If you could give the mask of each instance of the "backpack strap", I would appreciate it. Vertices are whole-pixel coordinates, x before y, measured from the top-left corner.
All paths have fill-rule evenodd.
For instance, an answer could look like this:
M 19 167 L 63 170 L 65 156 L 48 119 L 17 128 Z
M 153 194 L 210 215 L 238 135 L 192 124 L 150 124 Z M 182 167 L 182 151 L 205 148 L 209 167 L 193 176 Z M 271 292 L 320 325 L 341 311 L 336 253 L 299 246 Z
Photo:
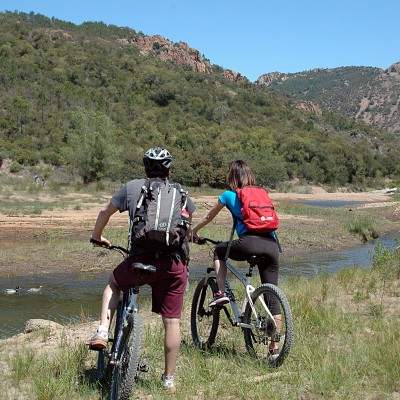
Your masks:
M 237 220 L 237 219 L 234 215 L 234 220 L 232 228 L 230 237 L 227 248 L 225 256 L 225 262 L 229 257 L 229 255 L 232 244 L 234 233 L 236 228 Z
M 140 196 L 137 202 L 134 216 L 136 213 L 136 212 L 140 210 L 147 195 L 150 189 L 149 188 L 150 183 L 148 179 L 146 180 L 145 180 L 141 188 Z M 139 222 L 142 219 L 138 217 L 135 218 L 131 218 L 131 224 Z
M 149 191 L 150 190 L 148 182 L 146 182 L 141 188 L 141 195 L 136 206 L 136 210 L 139 210 L 141 207 L 145 198 Z

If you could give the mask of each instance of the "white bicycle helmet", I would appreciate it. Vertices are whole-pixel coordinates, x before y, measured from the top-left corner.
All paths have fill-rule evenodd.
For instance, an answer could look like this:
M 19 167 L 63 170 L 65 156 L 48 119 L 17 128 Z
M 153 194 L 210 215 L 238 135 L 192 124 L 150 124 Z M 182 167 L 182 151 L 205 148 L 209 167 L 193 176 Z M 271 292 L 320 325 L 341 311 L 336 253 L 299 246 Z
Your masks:
M 172 156 L 167 149 L 158 146 L 148 150 L 145 154 L 143 158 L 143 162 L 145 166 L 149 165 L 150 164 L 156 163 L 168 169 L 170 168 L 172 161 Z

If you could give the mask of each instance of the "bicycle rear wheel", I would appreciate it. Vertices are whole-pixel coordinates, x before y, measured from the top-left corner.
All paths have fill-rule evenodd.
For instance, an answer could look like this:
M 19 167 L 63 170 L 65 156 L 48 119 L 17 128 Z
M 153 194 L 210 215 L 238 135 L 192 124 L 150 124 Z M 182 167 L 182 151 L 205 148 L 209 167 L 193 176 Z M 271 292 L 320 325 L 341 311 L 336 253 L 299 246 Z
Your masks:
M 116 311 L 109 328 L 109 336 L 108 343 L 106 348 L 98 352 L 97 368 L 96 372 L 98 381 L 102 383 L 107 381 L 111 374 L 112 367 L 109 362 L 110 360 L 110 356 L 114 350 L 115 344 L 114 339 L 117 335 L 118 325 L 120 319 L 121 313 L 122 303 L 123 302 L 119 301 Z
M 140 316 L 136 311 L 130 317 L 126 328 L 124 328 L 124 333 L 121 343 L 121 347 L 118 352 L 117 362 L 113 369 L 111 388 L 111 394 L 110 398 L 113 400 L 129 400 L 133 385 L 138 378 L 140 371 L 140 350 L 142 327 L 142 322 Z
M 247 352 L 262 361 L 266 361 L 271 367 L 277 367 L 282 364 L 289 352 L 293 341 L 293 320 L 289 304 L 283 292 L 277 286 L 270 284 L 263 284 L 254 291 L 251 296 L 253 302 L 256 315 L 252 312 L 251 304 L 247 304 L 243 320 L 244 323 L 254 325 L 256 328 L 244 328 L 244 336 Z M 270 311 L 275 303 L 276 308 L 272 320 L 262 303 L 262 299 Z M 275 342 L 279 345 L 279 350 L 274 353 L 269 352 Z
M 220 313 L 220 308 L 212 307 L 214 308 L 209 307 L 209 303 L 213 300 L 213 294 L 218 291 L 216 282 L 214 278 L 208 278 L 207 283 L 204 277 L 198 284 L 195 290 L 192 302 L 191 313 L 191 331 L 194 344 L 202 350 L 206 350 L 211 347 L 214 343 L 218 328 Z

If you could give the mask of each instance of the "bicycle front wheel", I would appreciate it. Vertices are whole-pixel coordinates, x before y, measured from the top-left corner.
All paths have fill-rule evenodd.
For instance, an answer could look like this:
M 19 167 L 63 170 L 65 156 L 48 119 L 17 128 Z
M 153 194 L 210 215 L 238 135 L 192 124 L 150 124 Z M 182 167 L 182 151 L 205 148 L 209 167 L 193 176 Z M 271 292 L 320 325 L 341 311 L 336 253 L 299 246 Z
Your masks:
M 220 313 L 220 308 L 214 307 L 213 308 L 209 307 L 209 303 L 213 300 L 213 296 L 217 291 L 217 285 L 214 278 L 208 278 L 207 283 L 205 278 L 203 278 L 196 287 L 192 301 L 191 314 L 191 331 L 194 344 L 202 350 L 206 350 L 211 347 L 214 343 L 218 328 Z
M 128 326 L 124 328 L 125 332 L 121 342 L 121 347 L 119 350 L 116 365 L 114 365 L 111 388 L 111 394 L 110 398 L 113 400 L 129 400 L 133 385 L 138 378 L 140 370 L 140 350 L 142 327 L 142 322 L 140 316 L 136 311 L 131 316 Z
M 263 284 L 254 291 L 251 296 L 254 307 L 254 312 L 250 304 L 247 304 L 243 320 L 245 324 L 253 325 L 253 328 L 244 328 L 244 338 L 246 345 L 248 353 L 262 361 L 266 361 L 270 367 L 277 367 L 282 364 L 289 352 L 293 341 L 293 320 L 289 304 L 287 299 L 283 292 L 276 286 L 271 284 Z M 279 350 L 270 351 L 278 345 Z M 269 314 L 265 307 L 265 305 L 270 310 Z

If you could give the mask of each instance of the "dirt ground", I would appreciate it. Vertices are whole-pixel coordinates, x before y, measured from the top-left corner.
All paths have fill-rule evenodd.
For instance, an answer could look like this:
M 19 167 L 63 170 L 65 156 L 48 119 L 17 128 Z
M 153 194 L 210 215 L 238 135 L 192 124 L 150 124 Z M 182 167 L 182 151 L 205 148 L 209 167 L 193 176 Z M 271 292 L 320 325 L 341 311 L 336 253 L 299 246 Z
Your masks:
M 18 248 L 18 252 L 10 251 L 0 254 L 0 276 L 10 276 L 16 273 L 26 275 L 54 271 L 72 270 L 81 271 L 84 265 L 92 270 L 99 268 L 110 268 L 104 265 L 104 258 L 100 261 L 98 252 L 84 250 L 71 252 L 68 256 L 68 264 L 63 257 L 53 256 L 49 253 L 49 247 L 35 245 L 37 239 L 49 237 L 55 234 L 66 240 L 71 238 L 88 241 L 98 213 L 102 205 L 108 201 L 108 197 L 103 197 L 93 200 L 90 195 L 68 194 L 67 206 L 61 210 L 44 210 L 41 214 L 11 215 L 0 214 L 0 247 L 8 250 L 15 249 L 16 243 L 30 243 L 31 247 L 25 246 Z M 360 244 L 359 238 L 349 235 L 338 234 L 338 222 L 321 218 L 284 214 L 283 203 L 305 200 L 310 201 L 330 201 L 361 202 L 356 207 L 359 213 L 362 209 L 365 215 L 372 215 L 381 222 L 380 230 L 381 234 L 398 230 L 400 218 L 400 203 L 394 203 L 387 194 L 380 192 L 348 193 L 329 193 L 319 187 L 313 187 L 309 194 L 287 193 L 270 193 L 277 208 L 281 223 L 279 237 L 286 257 L 301 256 L 314 252 L 329 251 Z M 217 201 L 215 196 L 195 196 L 193 197 L 197 210 L 194 216 L 194 223 Z M 127 228 L 127 213 L 115 213 L 108 224 L 113 227 Z M 213 222 L 228 230 L 231 226 L 231 215 L 225 208 Z M 43 202 L 55 200 L 49 192 L 42 191 L 38 201 Z M 199 252 L 192 251 L 192 262 L 203 261 Z M 81 201 L 78 207 L 76 201 Z
M 50 230 L 85 231 L 92 228 L 102 204 L 94 203 L 95 204 L 85 203 L 85 209 L 72 209 L 74 208 L 60 210 L 44 211 L 39 215 L 5 215 L 0 213 L 0 239 L 14 239 L 19 237 L 36 236 Z M 343 193 L 329 193 L 321 188 L 315 187 L 310 194 L 286 193 L 269 193 L 278 208 L 281 201 L 334 201 L 355 202 L 370 203 L 363 206 L 365 207 L 384 207 L 388 205 L 389 196 L 381 192 Z M 192 196 L 197 208 L 194 218 L 194 222 L 205 213 L 216 202 L 216 197 L 212 196 Z M 110 221 L 110 226 L 126 226 L 127 221 L 127 217 L 125 213 L 117 214 L 113 215 Z M 51 200 L 51 195 L 43 195 L 41 201 Z M 280 213 L 280 219 L 284 220 L 291 217 Z M 224 219 L 230 215 L 227 213 L 223 213 L 222 217 L 217 217 Z M 104 203 L 108 200 L 104 197 Z

